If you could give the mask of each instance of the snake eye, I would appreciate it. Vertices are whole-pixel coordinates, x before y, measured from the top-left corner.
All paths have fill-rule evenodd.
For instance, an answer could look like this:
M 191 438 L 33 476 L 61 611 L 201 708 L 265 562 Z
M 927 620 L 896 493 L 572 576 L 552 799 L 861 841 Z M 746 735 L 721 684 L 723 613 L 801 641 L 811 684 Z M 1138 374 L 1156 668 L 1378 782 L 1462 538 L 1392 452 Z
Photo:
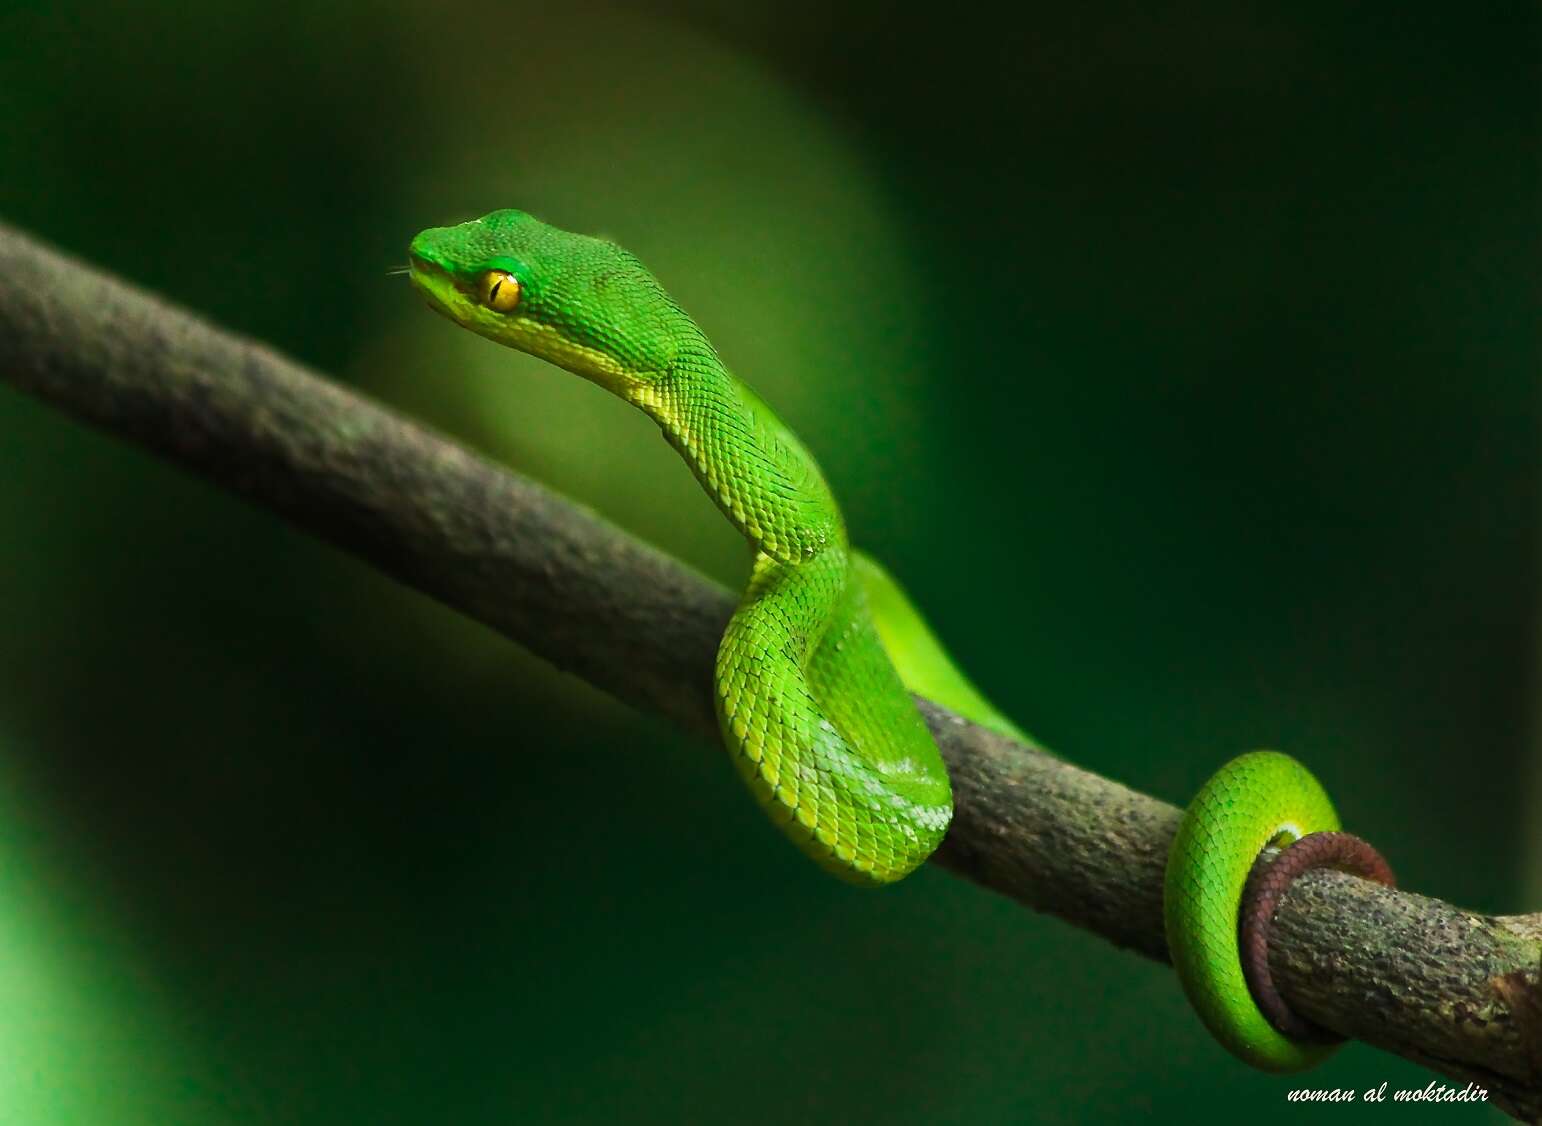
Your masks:
M 520 284 L 513 274 L 500 270 L 489 270 L 482 274 L 478 283 L 479 296 L 483 305 L 497 312 L 506 313 L 511 311 L 519 304 L 521 293 Z

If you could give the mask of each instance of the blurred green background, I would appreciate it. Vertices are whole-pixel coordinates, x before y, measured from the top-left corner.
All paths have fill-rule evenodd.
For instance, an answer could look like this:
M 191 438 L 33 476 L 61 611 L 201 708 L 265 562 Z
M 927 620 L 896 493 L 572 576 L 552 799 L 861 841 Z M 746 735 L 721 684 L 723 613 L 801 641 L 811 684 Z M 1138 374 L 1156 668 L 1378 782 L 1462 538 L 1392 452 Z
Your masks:
M 510 205 L 617 239 L 640 255 L 824 461 L 856 538 L 900 575 L 983 687 L 1049 745 L 1101 772 L 1180 804 L 1225 757 L 1264 744 L 1302 756 L 1411 888 L 1494 913 L 1542 907 L 1542 770 L 1533 751 L 1539 497 L 1536 308 L 1539 13 L 1534 5 L 1020 5 L 1011 16 L 808 3 L 565 5 L 7 3 L 0 13 L 0 217 L 305 360 L 578 497 L 728 583 L 743 580 L 743 547 L 643 418 L 589 385 L 449 328 L 388 274 L 414 231 Z M 1357 1044 L 1302 1080 L 1251 1074 L 1207 1039 L 1167 970 L 933 870 L 877 895 L 823 877 L 762 820 L 722 754 L 612 701 L 271 518 L 0 387 L 0 1120 L 6 1123 L 943 1122 L 1301 1121 L 1292 1086 L 1423 1086 L 1428 1073 Z M 1353 1109 L 1361 1119 L 1486 1119 L 1486 1111 Z

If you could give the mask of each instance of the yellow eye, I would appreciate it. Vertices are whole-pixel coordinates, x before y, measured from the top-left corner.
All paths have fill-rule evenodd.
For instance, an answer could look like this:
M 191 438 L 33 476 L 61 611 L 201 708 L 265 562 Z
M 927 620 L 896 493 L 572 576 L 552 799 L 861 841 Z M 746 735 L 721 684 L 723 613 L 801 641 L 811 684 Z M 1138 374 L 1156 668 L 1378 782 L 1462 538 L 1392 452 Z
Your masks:
M 483 305 L 498 312 L 510 312 L 519 304 L 521 293 L 519 282 L 511 273 L 499 270 L 489 270 L 481 275 L 478 286 L 480 298 Z

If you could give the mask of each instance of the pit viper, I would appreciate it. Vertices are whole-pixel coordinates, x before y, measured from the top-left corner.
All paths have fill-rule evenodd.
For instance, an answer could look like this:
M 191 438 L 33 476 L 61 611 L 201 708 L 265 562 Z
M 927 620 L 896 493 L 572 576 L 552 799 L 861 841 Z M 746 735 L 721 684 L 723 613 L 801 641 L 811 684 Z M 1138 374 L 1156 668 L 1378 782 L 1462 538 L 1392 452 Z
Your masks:
M 727 367 L 707 337 L 635 257 L 608 240 L 562 231 L 518 210 L 498 210 L 472 222 L 421 231 L 410 243 L 408 275 L 429 306 L 460 326 L 582 376 L 647 413 L 752 550 L 749 584 L 721 639 L 715 665 L 714 694 L 723 741 L 750 790 L 783 833 L 826 870 L 855 884 L 880 885 L 904 878 L 941 843 L 953 812 L 945 764 L 909 694 L 919 693 L 986 727 L 1019 740 L 1023 735 L 958 670 L 900 587 L 877 563 L 851 548 L 840 509 L 813 456 L 775 413 Z M 1332 1046 L 1285 1036 L 1271 1024 L 1249 993 L 1239 957 L 1238 918 L 1245 880 L 1262 849 L 1339 826 L 1331 802 L 1308 770 L 1286 755 L 1264 751 L 1241 755 L 1212 776 L 1189 805 L 1168 859 L 1164 892 L 1166 937 L 1181 983 L 1205 1024 L 1224 1046 L 1253 1065 L 1280 1072 L 1312 1065 Z

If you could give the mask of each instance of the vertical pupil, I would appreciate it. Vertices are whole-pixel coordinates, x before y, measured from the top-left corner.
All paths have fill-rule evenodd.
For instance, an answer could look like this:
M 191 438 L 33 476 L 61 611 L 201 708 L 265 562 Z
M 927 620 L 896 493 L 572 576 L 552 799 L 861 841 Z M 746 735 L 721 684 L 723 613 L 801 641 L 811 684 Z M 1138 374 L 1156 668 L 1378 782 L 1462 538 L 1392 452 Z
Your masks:
M 495 302 L 504 280 L 500 277 L 494 281 L 489 291 L 489 303 Z

